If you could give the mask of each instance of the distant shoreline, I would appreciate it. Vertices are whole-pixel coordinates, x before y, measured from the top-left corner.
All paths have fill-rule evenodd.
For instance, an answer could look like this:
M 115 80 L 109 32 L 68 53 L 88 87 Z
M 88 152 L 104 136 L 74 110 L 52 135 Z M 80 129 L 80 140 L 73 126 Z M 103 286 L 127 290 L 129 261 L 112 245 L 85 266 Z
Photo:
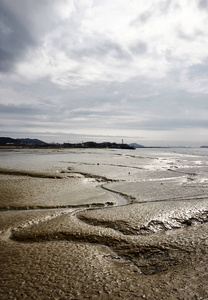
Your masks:
M 135 147 L 135 148 L 128 146 L 130 147 L 90 147 L 84 146 L 86 147 L 80 146 L 72 146 L 54 145 L 55 146 L 49 145 L 44 146 L 42 145 L 32 145 L 30 146 L 0 146 L 0 149 L 122 149 L 126 150 L 145 149 L 180 149 L 201 148 L 208 148 L 208 147 L 190 147 L 182 146 L 178 147 L 176 146 L 151 146 Z
M 47 143 L 43 141 L 36 139 L 25 138 L 21 139 L 15 139 L 8 137 L 0 137 L 0 149 L 20 149 L 24 148 L 35 149 L 33 148 L 42 149 L 74 149 L 72 148 L 79 149 L 85 149 L 89 148 L 98 149 L 125 149 L 129 150 L 142 149 L 146 148 L 147 149 L 163 149 L 176 148 L 174 149 L 183 148 L 208 148 L 208 146 L 205 145 L 196 147 L 186 146 L 146 146 L 135 143 L 128 144 L 121 142 L 123 143 L 108 142 L 104 142 L 98 143 L 93 141 L 74 143 Z

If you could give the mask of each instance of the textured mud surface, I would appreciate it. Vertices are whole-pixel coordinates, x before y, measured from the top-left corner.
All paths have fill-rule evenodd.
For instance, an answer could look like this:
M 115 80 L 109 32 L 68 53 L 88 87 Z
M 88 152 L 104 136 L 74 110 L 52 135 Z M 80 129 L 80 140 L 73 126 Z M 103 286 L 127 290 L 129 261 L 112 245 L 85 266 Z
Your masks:
M 162 231 L 171 230 L 204 223 L 208 221 L 208 201 L 204 199 L 199 202 L 195 200 L 190 202 L 182 201 L 178 201 L 177 206 L 175 201 L 160 202 L 140 203 L 107 209 L 99 210 L 87 211 L 78 215 L 78 218 L 87 223 L 97 226 L 101 226 L 115 229 L 126 235 L 136 235 L 156 233 Z
M 0 153 L 4 159 L 0 171 L 0 274 L 0 299 L 7 299 L 188 299 L 208 299 L 208 195 L 207 156 L 198 156 L 191 154 L 153 152 L 121 151 L 95 150 L 71 151 L 61 153 L 36 151 L 32 152 L 28 151 L 11 153 Z

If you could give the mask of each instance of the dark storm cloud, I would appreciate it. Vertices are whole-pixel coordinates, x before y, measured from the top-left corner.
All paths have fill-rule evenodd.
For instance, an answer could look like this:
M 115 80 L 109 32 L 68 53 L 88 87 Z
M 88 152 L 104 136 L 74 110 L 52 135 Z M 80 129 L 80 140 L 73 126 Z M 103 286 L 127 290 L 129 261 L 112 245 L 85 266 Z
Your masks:
M 206 0 L 200 0 L 199 3 L 199 8 L 203 9 L 207 9 L 208 7 L 208 1 Z
M 0 38 L 0 72 L 7 72 L 11 70 L 16 62 L 22 57 L 23 57 L 28 48 L 34 46 L 35 41 L 27 27 L 23 25 L 14 13 L 7 7 L 6 2 L 2 1 L 0 3 L 0 33 L 1 31 Z
M 52 30 L 58 21 L 54 18 L 55 6 L 59 0 L 54 0 L 52 4 L 50 0 L 38 1 L 23 1 L 1 0 L 0 3 L 0 72 L 8 72 L 14 68 L 15 64 L 22 60 L 23 60 L 29 49 L 33 49 L 42 43 L 42 38 L 48 30 Z

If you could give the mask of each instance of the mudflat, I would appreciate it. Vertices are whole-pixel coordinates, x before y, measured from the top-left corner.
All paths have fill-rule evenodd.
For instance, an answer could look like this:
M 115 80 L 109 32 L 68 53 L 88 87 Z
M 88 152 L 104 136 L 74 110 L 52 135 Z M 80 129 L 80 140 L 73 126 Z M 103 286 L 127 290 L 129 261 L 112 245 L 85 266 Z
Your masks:
M 98 149 L 50 150 L 14 149 L 13 151 L 0 151 L 0 232 L 1 264 L 0 295 L 1 299 L 208 299 L 208 155 L 205 149 L 138 149 L 134 151 L 122 150 Z

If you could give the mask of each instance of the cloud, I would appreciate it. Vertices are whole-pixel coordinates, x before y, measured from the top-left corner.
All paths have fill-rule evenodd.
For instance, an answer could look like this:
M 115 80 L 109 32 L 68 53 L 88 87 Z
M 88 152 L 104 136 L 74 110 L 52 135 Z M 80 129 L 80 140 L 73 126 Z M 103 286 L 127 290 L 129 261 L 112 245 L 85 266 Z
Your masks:
M 137 41 L 135 45 L 131 47 L 131 51 L 135 54 L 145 54 L 148 50 L 147 44 L 141 41 Z
M 0 72 L 7 72 L 12 70 L 18 62 L 24 60 L 29 51 L 35 50 L 37 46 L 42 46 L 43 38 L 49 31 L 54 29 L 57 25 L 59 20 L 64 20 L 73 10 L 69 3 L 72 1 L 68 1 L 67 7 L 62 5 L 67 1 L 61 1 L 60 5 L 58 0 L 54 0 L 53 3 L 49 0 L 39 1 L 35 1 L 15 2 L 11 0 L 2 0 L 0 3 L 0 27 L 1 37 L 0 60 Z
M 188 70 L 188 74 L 190 78 L 194 78 L 196 77 L 203 76 L 201 77 L 207 76 L 208 72 L 208 59 L 206 60 L 202 63 L 194 65 L 191 66 Z
M 207 9 L 208 8 L 208 4 L 207 0 L 199 0 L 199 8 L 203 9 Z
M 206 97 L 208 92 L 207 84 L 208 37 L 206 1 L 185 0 L 181 1 L 151 1 L 117 0 L 113 1 L 85 0 L 24 1 L 24 8 L 19 1 L 2 0 L 0 4 L 0 30 L 1 34 L 0 59 L 0 98 L 1 124 L 9 132 L 18 128 L 23 133 L 26 126 L 29 134 L 61 132 L 64 138 L 67 133 L 97 135 L 124 135 L 146 137 L 150 139 L 155 136 L 167 139 L 167 135 L 161 136 L 160 131 L 176 130 L 187 139 L 187 128 L 206 129 L 208 110 Z
M 119 4 L 106 1 L 104 5 L 99 2 L 82 1 L 78 2 L 70 1 L 54 1 L 53 5 L 49 5 L 49 1 L 44 1 L 44 5 L 26 4 L 26 18 L 21 14 L 17 5 L 11 10 L 11 0 L 7 6 L 8 14 L 11 18 L 15 15 L 17 26 L 13 26 L 11 21 L 10 27 L 19 27 L 19 38 L 21 42 L 19 47 L 12 47 L 12 42 L 8 40 L 9 47 L 16 50 L 12 54 L 13 60 L 8 57 L 10 61 L 10 68 L 16 61 L 17 74 L 28 80 L 39 80 L 45 77 L 50 77 L 53 83 L 65 87 L 90 84 L 101 81 L 106 82 L 117 81 L 124 82 L 136 76 L 143 76 L 147 78 L 163 78 L 176 68 L 175 61 L 180 61 L 180 66 L 186 66 L 187 62 L 191 65 L 193 60 L 197 61 L 204 59 L 205 54 L 200 52 L 201 46 L 205 39 L 205 35 L 199 36 L 204 30 L 205 20 L 200 18 L 190 21 L 190 17 L 195 8 L 193 2 L 187 6 L 185 2 L 179 10 L 173 1 L 159 1 L 156 5 L 153 0 L 145 4 L 132 2 L 127 7 L 127 2 L 123 0 Z M 146 21 L 132 24 L 136 18 L 141 21 L 141 16 L 146 16 Z M 167 51 L 169 55 L 169 61 L 165 60 Z M 9 64 L 4 60 L 4 64 L 9 68 Z M 3 51 L 2 56 L 7 52 Z
M 20 114 L 22 116 L 30 115 L 43 114 L 44 113 L 42 109 L 33 107 L 30 105 L 8 105 L 0 104 L 0 110 L 1 114 L 8 114 L 15 115 Z
M 22 24 L 15 14 L 9 9 L 4 1 L 0 1 L 0 30 L 1 34 L 0 53 L 0 69 L 3 73 L 12 70 L 14 64 L 21 58 L 23 58 L 29 46 L 33 46 L 35 43 L 35 41 L 28 30 L 28 28 Z

